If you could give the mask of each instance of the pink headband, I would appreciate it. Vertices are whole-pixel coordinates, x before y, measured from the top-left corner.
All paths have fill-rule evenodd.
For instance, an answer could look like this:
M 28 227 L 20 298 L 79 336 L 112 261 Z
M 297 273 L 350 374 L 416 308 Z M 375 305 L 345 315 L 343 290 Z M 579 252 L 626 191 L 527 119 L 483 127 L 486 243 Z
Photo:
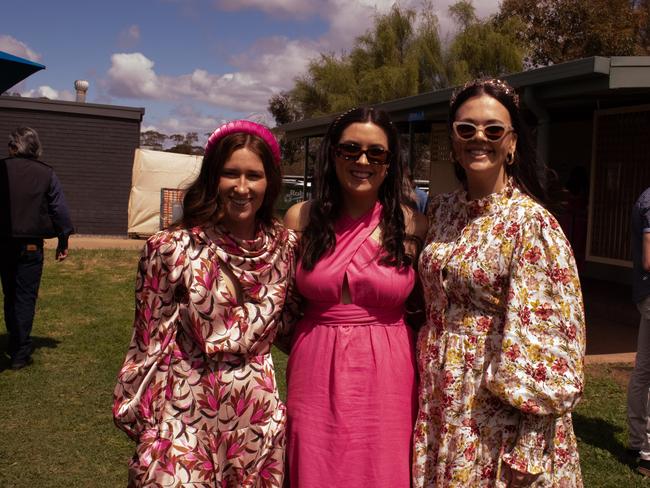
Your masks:
M 275 164 L 279 167 L 281 158 L 280 153 L 280 148 L 276 139 L 268 128 L 260 124 L 246 120 L 236 120 L 227 123 L 217 128 L 208 139 L 205 148 L 205 156 L 209 155 L 215 148 L 218 142 L 226 136 L 237 133 L 246 133 L 260 137 L 266 144 L 271 151 Z

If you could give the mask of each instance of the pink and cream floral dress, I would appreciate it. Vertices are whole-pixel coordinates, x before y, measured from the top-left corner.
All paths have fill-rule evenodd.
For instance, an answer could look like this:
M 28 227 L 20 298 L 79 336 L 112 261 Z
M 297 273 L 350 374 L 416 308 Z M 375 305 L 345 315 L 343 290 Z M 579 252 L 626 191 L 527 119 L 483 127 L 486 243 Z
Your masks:
M 270 349 L 278 328 L 280 314 L 292 279 L 296 239 L 294 233 L 277 224 L 272 228 L 261 228 L 254 240 L 239 240 L 220 228 L 163 231 L 148 239 L 140 260 L 136 286 L 136 307 L 133 337 L 114 392 L 114 418 L 117 425 L 136 441 L 136 452 L 129 465 L 129 486 L 282 487 L 285 440 L 285 407 L 279 399 Z M 225 271 L 237 283 L 241 292 L 240 300 L 230 292 L 224 278 Z
M 570 414 L 583 392 L 584 317 L 580 285 L 571 249 L 555 218 L 539 204 L 510 184 L 502 192 L 469 202 L 464 190 L 433 197 L 428 213 L 430 227 L 419 268 L 427 305 L 427 323 L 420 331 L 417 343 L 417 357 L 420 376 L 419 411 L 415 429 L 413 474 L 415 487 L 505 487 L 505 465 L 520 471 L 539 475 L 532 487 L 582 487 L 578 453 Z

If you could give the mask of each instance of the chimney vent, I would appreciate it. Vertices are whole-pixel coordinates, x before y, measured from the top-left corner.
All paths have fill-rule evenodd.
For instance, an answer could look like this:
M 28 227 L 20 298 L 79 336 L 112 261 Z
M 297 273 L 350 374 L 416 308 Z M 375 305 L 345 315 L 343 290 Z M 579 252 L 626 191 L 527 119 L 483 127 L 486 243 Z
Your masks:
M 89 87 L 89 83 L 85 80 L 75 80 L 74 84 L 76 92 L 76 102 L 85 103 L 86 99 L 86 93 Z

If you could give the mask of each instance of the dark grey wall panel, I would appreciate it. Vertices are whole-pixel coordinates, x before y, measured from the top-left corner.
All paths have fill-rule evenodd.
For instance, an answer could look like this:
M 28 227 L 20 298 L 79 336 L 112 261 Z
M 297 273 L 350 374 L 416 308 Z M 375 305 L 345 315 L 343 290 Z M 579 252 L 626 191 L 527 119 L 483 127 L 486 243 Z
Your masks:
M 31 103 L 28 110 L 20 108 L 20 99 L 11 98 L 11 106 L 3 106 L 4 97 L 0 97 L 0 139 L 6 141 L 11 130 L 22 125 L 27 125 L 38 131 L 43 147 L 42 159 L 54 168 L 62 184 L 76 230 L 80 234 L 111 235 L 127 235 L 127 211 L 134 151 L 139 145 L 140 123 L 144 110 L 123 108 L 114 111 L 119 117 L 107 116 L 111 106 L 75 104 L 61 102 Z M 0 146 L 0 157 L 5 157 L 7 153 L 6 143 Z M 93 115 L 93 109 L 100 115 Z

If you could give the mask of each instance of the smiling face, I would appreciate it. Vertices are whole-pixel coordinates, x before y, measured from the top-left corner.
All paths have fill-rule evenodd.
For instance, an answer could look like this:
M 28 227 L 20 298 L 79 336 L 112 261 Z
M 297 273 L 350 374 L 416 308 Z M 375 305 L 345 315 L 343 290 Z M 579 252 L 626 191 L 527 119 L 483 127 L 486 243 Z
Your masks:
M 466 141 L 459 138 L 456 134 L 452 132 L 452 141 L 454 153 L 456 159 L 465 172 L 470 189 L 479 186 L 487 189 L 488 193 L 499 191 L 506 183 L 506 158 L 509 153 L 514 154 L 517 138 L 516 134 L 510 130 L 501 140 L 494 142 L 490 141 L 482 130 L 478 130 L 473 138 Z M 499 124 L 510 127 L 512 123 L 510 115 L 506 107 L 493 97 L 483 93 L 468 99 L 459 107 L 456 113 L 455 121 L 470 122 L 478 126 L 485 126 L 491 124 Z
M 370 199 L 376 199 L 380 188 L 387 174 L 388 165 L 369 164 L 366 154 L 362 154 L 357 160 L 347 160 L 341 157 L 335 157 L 335 165 L 337 178 L 345 195 L 356 197 L 366 197 Z M 388 136 L 381 127 L 371 122 L 356 122 L 351 124 L 344 129 L 338 142 L 340 144 L 354 144 L 365 150 L 374 147 L 389 150 Z
M 267 185 L 267 180 L 263 163 L 259 156 L 245 147 L 233 152 L 230 158 L 224 163 L 219 180 L 218 187 L 219 198 L 224 214 L 221 223 L 231 232 L 240 238 L 249 239 L 254 238 L 256 213 L 262 206 Z

